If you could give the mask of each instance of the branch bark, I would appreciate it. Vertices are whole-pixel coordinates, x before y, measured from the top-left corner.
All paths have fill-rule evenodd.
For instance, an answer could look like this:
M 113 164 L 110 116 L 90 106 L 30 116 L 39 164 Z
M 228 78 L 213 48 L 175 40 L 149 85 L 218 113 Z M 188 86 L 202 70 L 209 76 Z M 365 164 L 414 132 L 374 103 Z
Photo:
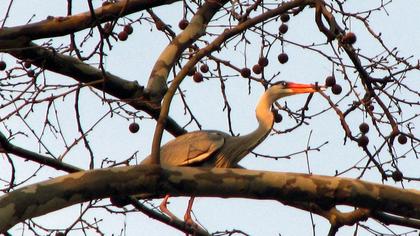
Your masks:
M 44 38 L 63 36 L 93 27 L 97 24 L 117 19 L 120 17 L 124 16 L 147 9 L 159 6 L 170 4 L 180 0 L 121 0 L 98 8 L 94 10 L 95 15 L 93 17 L 90 11 L 84 12 L 76 15 L 61 17 L 49 17 L 45 20 L 38 22 L 10 28 L 5 27 L 0 30 L 0 41 L 5 40 L 13 40 L 20 37 L 24 37 L 33 40 Z
M 239 169 L 215 169 L 180 167 L 141 166 L 134 166 L 78 172 L 25 187 L 14 191 L 0 197 L 0 232 L 4 232 L 18 223 L 30 218 L 42 215 L 75 204 L 95 199 L 106 198 L 117 195 L 123 196 L 144 193 L 160 195 L 167 194 L 174 196 L 222 197 L 235 197 L 255 199 L 270 199 L 279 201 L 287 205 L 296 205 L 296 202 L 312 202 L 329 210 L 336 205 L 346 205 L 374 210 L 404 217 L 420 219 L 420 191 L 402 189 L 353 179 L 303 174 L 256 171 Z
M 68 164 L 56 159 L 46 156 L 40 154 L 20 147 L 16 146 L 9 142 L 5 135 L 0 132 L 0 153 L 8 153 L 16 155 L 31 161 L 33 161 L 42 165 L 46 165 L 55 169 L 65 171 L 69 173 L 72 173 L 76 172 L 83 170 L 73 165 Z
M 31 42 L 33 40 L 50 37 L 64 36 L 73 33 L 92 27 L 96 24 L 116 19 L 120 17 L 146 9 L 172 3 L 179 0 L 162 0 L 158 1 L 136 0 L 126 0 L 106 5 L 95 10 L 95 16 L 93 17 L 90 11 L 75 15 L 63 17 L 50 17 L 49 19 L 42 21 L 20 26 L 0 29 L 0 52 L 6 52 L 23 61 L 30 60 L 34 65 L 72 78 L 79 82 L 87 84 L 107 93 L 117 98 L 122 99 L 135 108 L 144 111 L 157 120 L 160 113 L 160 104 L 150 102 L 149 94 L 145 94 L 144 87 L 135 82 L 125 80 L 108 72 L 105 73 L 100 70 L 73 57 L 61 54 L 51 49 L 45 48 Z M 169 117 L 165 125 L 165 129 L 173 135 L 178 136 L 187 132 Z M 95 18 L 99 22 L 93 22 Z M 104 74 L 106 75 L 106 80 L 104 80 Z
M 200 7 L 191 20 L 186 29 L 174 38 L 161 53 L 154 66 L 150 75 L 147 87 L 151 94 L 151 100 L 159 104 L 168 89 L 166 84 L 169 73 L 172 68 L 179 60 L 181 54 L 199 38 L 205 34 L 206 32 L 207 25 L 213 17 L 220 9 L 225 4 L 229 1 L 225 0 L 217 0 L 215 1 L 207 1 Z
M 137 81 L 127 81 L 109 72 L 105 72 L 106 78 L 104 80 L 104 74 L 101 70 L 81 61 L 76 58 L 58 53 L 53 50 L 42 47 L 34 43 L 29 42 L 22 38 L 6 44 L 0 38 L 0 51 L 4 51 L 21 60 L 30 60 L 34 65 L 56 73 L 70 77 L 79 82 L 93 87 L 119 99 L 123 100 L 134 108 L 144 111 L 157 120 L 160 112 L 160 106 L 155 106 L 155 104 L 150 102 L 147 96 L 144 92 L 144 87 L 138 84 Z M 176 123 L 173 119 L 169 117 L 165 125 L 165 129 L 169 131 L 173 136 L 178 136 L 187 132 Z

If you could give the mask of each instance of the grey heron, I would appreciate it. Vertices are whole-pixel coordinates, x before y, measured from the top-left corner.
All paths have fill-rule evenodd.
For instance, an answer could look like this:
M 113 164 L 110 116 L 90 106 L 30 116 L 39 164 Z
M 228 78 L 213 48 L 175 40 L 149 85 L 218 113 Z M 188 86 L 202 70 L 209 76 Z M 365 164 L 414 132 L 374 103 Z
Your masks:
M 261 97 L 256 108 L 256 116 L 258 123 L 258 128 L 246 135 L 240 136 L 232 136 L 226 133 L 216 130 L 196 131 L 187 133 L 178 137 L 162 146 L 160 150 L 160 162 L 162 166 L 195 166 L 206 167 L 227 168 L 236 167 L 238 162 L 242 159 L 264 140 L 270 132 L 273 126 L 274 120 L 274 116 L 271 110 L 273 103 L 277 100 L 284 97 L 298 94 L 318 92 L 320 88 L 318 85 L 294 83 L 285 81 L 281 81 L 274 84 L 267 89 Z M 166 195 L 160 206 L 161 211 L 173 219 L 177 218 L 167 209 L 167 202 L 170 195 Z M 191 197 L 184 218 L 185 222 L 193 224 L 193 222 L 190 215 L 194 197 Z M 151 156 L 147 156 L 140 164 L 151 164 Z

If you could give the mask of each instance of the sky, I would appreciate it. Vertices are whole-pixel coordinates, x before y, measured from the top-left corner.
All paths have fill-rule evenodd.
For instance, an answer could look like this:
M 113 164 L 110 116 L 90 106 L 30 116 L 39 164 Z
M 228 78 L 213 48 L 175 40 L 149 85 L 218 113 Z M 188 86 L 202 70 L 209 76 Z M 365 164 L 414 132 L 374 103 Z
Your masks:
M 270 136 L 254 151 L 262 153 L 281 156 L 304 150 L 308 143 L 313 148 L 329 141 L 319 152 L 311 151 L 306 159 L 304 154 L 296 155 L 289 159 L 273 160 L 248 156 L 240 164 L 249 169 L 286 172 L 308 173 L 308 162 L 312 173 L 331 176 L 352 166 L 364 156 L 360 148 L 354 143 L 343 144 L 344 133 L 333 110 L 329 110 L 311 120 L 308 124 L 288 134 Z M 197 198 L 194 205 L 194 216 L 211 232 L 238 229 L 252 235 L 312 235 L 311 217 L 309 213 L 268 200 L 260 201 L 241 199 Z M 146 84 L 153 64 L 168 42 L 167 38 L 153 30 L 149 23 L 134 24 L 134 32 L 126 42 L 115 43 L 105 60 L 105 68 L 124 79 Z M 132 135 L 128 130 L 128 126 L 132 121 L 119 116 L 107 117 L 96 125 L 89 138 L 98 161 L 104 158 L 123 160 L 136 153 L 138 162 L 150 152 L 155 122 L 146 118 L 139 121 L 140 132 Z M 389 47 L 398 47 L 402 55 L 413 56 L 414 61 L 420 58 L 419 38 L 420 30 L 417 26 L 420 1 L 404 1 L 395 1 L 386 7 L 387 12 L 373 12 L 369 23 L 376 32 L 381 32 Z M 193 82 L 189 77 L 181 84 L 181 88 L 192 111 L 204 129 L 215 129 L 228 132 L 229 128 L 218 78 L 210 78 L 199 84 Z M 278 64 L 275 58 L 277 54 L 271 52 L 267 75 L 279 74 L 275 80 L 287 80 L 304 83 L 322 82 L 331 72 L 331 64 L 309 50 L 304 50 L 286 43 L 283 48 L 289 55 L 290 61 L 283 65 Z M 226 92 L 232 111 L 233 130 L 237 134 L 246 134 L 257 126 L 254 109 L 259 97 L 264 91 L 261 86 L 251 82 L 252 93 L 248 95 L 248 81 L 228 71 L 232 76 L 226 80 Z M 120 235 L 120 229 L 125 229 L 121 235 L 185 235 L 140 213 L 130 213 L 125 216 L 113 215 L 104 217 L 104 221 L 98 223 L 107 235 Z M 32 23 L 50 16 L 62 16 L 66 14 L 66 1 L 15 0 L 5 26 L 9 27 L 24 24 L 32 17 Z M 325 37 L 320 34 L 313 21 L 313 9 L 308 9 L 290 20 L 286 38 L 304 44 L 325 42 Z M 89 89 L 81 91 L 81 115 L 86 129 L 107 113 L 108 109 Z M 56 104 L 61 125 L 66 132 L 65 140 L 70 142 L 78 135 L 74 120 L 73 97 L 68 97 Z M 77 218 L 81 206 L 77 205 L 34 219 L 38 223 L 42 223 L 52 228 L 67 226 Z M 368 55 L 375 55 L 381 50 L 359 23 L 353 22 L 351 31 L 357 32 L 358 40 L 355 46 Z M 154 10 L 156 14 L 172 25 L 178 34 L 177 22 L 182 18 L 181 4 L 177 3 Z M 80 145 L 66 155 L 65 161 L 83 168 L 88 168 L 87 151 Z M 36 133 L 40 134 L 45 116 L 45 106 L 38 105 L 27 120 Z M 247 46 L 247 65 L 252 66 L 258 60 L 260 41 L 256 34 L 248 34 L 253 44 Z M 190 118 L 184 114 L 184 106 L 178 95 L 174 100 L 170 115 L 182 125 L 187 124 Z M 218 56 L 239 66 L 244 66 L 243 44 L 235 51 L 221 52 Z M 172 198 L 169 207 L 177 215 L 182 218 L 189 198 Z M 13 144 L 37 151 L 39 146 L 33 136 L 18 136 Z M 419 163 L 414 162 L 412 157 L 398 163 L 408 175 L 418 176 Z M 54 153 L 58 155 L 65 149 L 62 140 L 47 132 L 45 137 Z M 315 93 L 308 114 L 313 114 L 328 108 L 327 102 Z M 326 235 L 329 229 L 327 220 L 314 215 L 314 222 L 317 235 Z M 65 174 L 44 168 L 27 184 Z M 25 165 L 25 171 L 19 172 L 18 180 L 22 180 L 32 175 L 38 166 L 16 160 L 21 165 Z M 305 104 L 306 94 L 287 98 L 287 105 L 296 109 Z M 381 1 L 366 1 L 354 3 L 349 1 L 348 8 L 363 10 Z M 23 129 L 28 132 L 19 119 L 11 118 L 5 122 L 8 128 L 15 130 Z M 359 113 L 349 117 L 348 121 L 354 130 L 364 120 L 363 115 Z M 380 175 L 374 170 L 368 170 L 363 180 L 381 183 Z M 67 78 L 49 72 L 47 79 L 56 83 L 73 83 Z M 293 125 L 293 121 L 283 112 L 284 122 L 275 125 L 275 129 L 283 130 Z M 419 72 L 410 74 L 408 78 L 418 91 Z M 75 3 L 74 13 L 87 11 L 86 4 Z M 108 214 L 102 210 L 95 210 L 90 213 L 90 219 Z M 344 226 L 337 235 L 349 235 L 354 229 Z M 8 0 L 0 3 L 0 14 L 4 16 Z M 354 178 L 358 176 L 359 171 L 351 171 L 343 176 Z M 405 183 L 405 187 L 419 189 L 419 183 Z M 22 231 L 22 225 L 17 225 L 10 231 L 18 234 Z M 64 37 L 54 39 L 54 44 L 58 45 L 69 38 Z M 371 227 L 385 231 L 379 224 L 370 220 Z M 0 55 L 6 61 L 12 64 L 16 60 L 6 55 Z M 420 114 L 418 107 L 409 110 L 408 114 Z M 170 134 L 164 133 L 163 143 L 173 138 Z M 400 153 L 404 153 L 410 147 L 398 146 Z M 77 34 L 77 39 L 81 40 L 85 35 L 85 31 Z M 186 130 L 192 131 L 199 128 L 191 124 Z M 399 232 L 409 232 L 407 228 L 394 228 Z M 94 42 L 88 42 L 85 50 L 89 51 Z M 402 186 L 390 180 L 387 185 Z M 342 97 L 331 95 L 334 101 L 338 101 Z M 351 100 L 347 99 L 341 103 L 343 107 Z M 277 45 L 270 50 L 281 51 Z M 347 88 L 338 74 L 337 79 Z M 5 164 L 5 160 L 1 157 L 0 164 Z M 214 69 L 214 63 L 209 62 L 209 66 Z M 8 174 L 3 171 L 1 178 Z M 31 235 L 27 230 L 23 235 Z M 413 121 L 418 126 L 418 119 Z M 215 27 L 209 29 L 217 31 Z M 0 129 L 4 131 L 4 124 Z

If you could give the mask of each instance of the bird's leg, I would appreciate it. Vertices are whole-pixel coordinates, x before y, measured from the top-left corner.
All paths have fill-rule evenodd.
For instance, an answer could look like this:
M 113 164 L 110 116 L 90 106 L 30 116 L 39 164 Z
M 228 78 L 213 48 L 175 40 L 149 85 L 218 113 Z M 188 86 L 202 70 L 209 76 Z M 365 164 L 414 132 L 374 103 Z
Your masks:
M 184 216 L 184 219 L 185 223 L 193 227 L 197 227 L 197 224 L 192 220 L 191 215 L 192 208 L 194 200 L 194 197 L 190 197 L 188 204 L 188 206 L 186 212 Z
M 167 215 L 168 216 L 169 216 L 172 221 L 180 220 L 173 214 L 173 213 L 168 210 L 167 206 L 168 200 L 170 196 L 168 193 L 164 198 L 162 202 L 159 207 L 161 211 Z

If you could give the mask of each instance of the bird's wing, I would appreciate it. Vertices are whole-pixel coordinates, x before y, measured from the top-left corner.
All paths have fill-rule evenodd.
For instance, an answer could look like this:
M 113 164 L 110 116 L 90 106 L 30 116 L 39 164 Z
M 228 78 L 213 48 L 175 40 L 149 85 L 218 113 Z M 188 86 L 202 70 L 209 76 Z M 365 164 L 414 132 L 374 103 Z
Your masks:
M 192 165 L 204 161 L 217 151 L 223 146 L 226 134 L 218 131 L 196 131 L 180 136 L 173 140 L 162 146 L 160 156 L 161 154 L 161 164 L 165 165 L 178 166 L 185 166 Z

